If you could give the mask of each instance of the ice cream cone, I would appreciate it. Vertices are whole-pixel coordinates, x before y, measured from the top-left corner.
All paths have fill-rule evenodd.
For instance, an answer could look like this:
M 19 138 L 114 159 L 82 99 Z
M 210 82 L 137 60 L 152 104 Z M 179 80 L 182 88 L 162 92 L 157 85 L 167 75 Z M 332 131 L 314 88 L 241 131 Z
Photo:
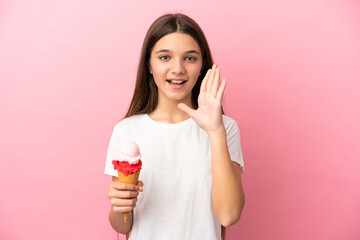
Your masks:
M 139 170 L 133 174 L 125 175 L 120 171 L 118 171 L 118 174 L 119 182 L 132 184 L 136 185 L 138 181 L 139 175 L 141 170 Z
M 141 170 L 139 170 L 133 174 L 125 175 L 120 171 L 118 171 L 119 182 L 132 184 L 136 185 L 138 181 L 139 175 Z M 129 212 L 125 212 L 127 213 L 124 213 L 124 221 L 126 224 L 128 216 Z
M 114 156 L 114 160 L 112 161 L 115 170 L 118 170 L 118 174 L 119 182 L 137 185 L 138 180 L 142 164 L 140 150 L 138 146 L 135 142 L 129 140 L 121 144 L 119 149 Z M 124 214 L 124 221 L 126 224 L 128 216 L 129 211 Z

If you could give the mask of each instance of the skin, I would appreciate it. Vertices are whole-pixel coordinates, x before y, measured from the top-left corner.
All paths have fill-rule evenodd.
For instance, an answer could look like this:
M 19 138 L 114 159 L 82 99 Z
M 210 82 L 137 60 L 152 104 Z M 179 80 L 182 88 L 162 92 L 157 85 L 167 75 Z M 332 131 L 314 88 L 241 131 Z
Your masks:
M 226 83 L 225 78 L 220 84 L 220 70 L 215 64 L 207 73 L 202 83 L 198 100 L 199 106 L 195 111 L 191 103 L 191 91 L 196 82 L 201 70 L 202 62 L 200 47 L 194 39 L 189 35 L 181 33 L 172 33 L 165 36 L 158 41 L 152 50 L 149 65 L 149 71 L 153 76 L 158 89 L 159 96 L 157 108 L 149 115 L 153 120 L 170 124 L 182 122 L 190 117 L 194 119 L 198 125 L 208 133 L 211 147 L 212 173 L 212 202 L 214 212 L 222 225 L 226 227 L 230 226 L 239 220 L 245 201 L 241 178 L 240 167 L 237 163 L 231 161 L 227 145 L 226 132 L 222 117 L 221 105 Z M 108 195 L 110 199 L 111 207 L 109 217 L 112 227 L 118 232 L 125 234 L 131 230 L 132 224 L 132 211 L 136 205 L 137 197 L 143 189 L 143 184 L 140 180 L 137 186 L 118 182 L 117 178 L 113 177 Z M 187 80 L 180 88 L 174 88 L 168 83 L 168 79 Z M 123 222 L 123 212 L 130 212 L 127 224 Z

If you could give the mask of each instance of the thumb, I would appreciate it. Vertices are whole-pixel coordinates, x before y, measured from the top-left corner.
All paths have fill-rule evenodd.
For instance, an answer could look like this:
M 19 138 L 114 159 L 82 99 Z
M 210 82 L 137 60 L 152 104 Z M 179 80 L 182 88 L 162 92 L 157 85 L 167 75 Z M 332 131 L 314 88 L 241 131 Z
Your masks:
M 141 191 L 142 193 L 143 189 L 143 182 L 142 181 L 138 181 L 137 186 L 136 185 L 137 190 Z
M 192 118 L 193 118 L 193 115 L 194 117 L 196 111 L 185 104 L 183 103 L 179 103 L 178 106 L 178 108 L 185 112 L 186 113 Z

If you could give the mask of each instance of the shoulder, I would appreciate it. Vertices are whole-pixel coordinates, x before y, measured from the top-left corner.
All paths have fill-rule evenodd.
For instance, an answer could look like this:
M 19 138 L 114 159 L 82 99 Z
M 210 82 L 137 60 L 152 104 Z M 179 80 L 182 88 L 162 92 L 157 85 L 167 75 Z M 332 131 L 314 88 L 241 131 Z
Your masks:
M 132 131 L 137 130 L 135 129 L 139 128 L 144 125 L 146 121 L 145 116 L 146 118 L 145 114 L 139 114 L 129 117 L 125 118 L 116 123 L 114 127 L 114 131 L 116 134 Z
M 227 131 L 234 130 L 238 130 L 238 125 L 236 121 L 232 118 L 228 116 L 224 115 L 222 115 L 223 119 L 224 125 Z
M 117 129 L 126 128 L 130 126 L 139 124 L 139 123 L 143 122 L 144 118 L 145 118 L 145 114 L 140 114 L 125 118 L 121 120 L 116 124 L 114 128 Z

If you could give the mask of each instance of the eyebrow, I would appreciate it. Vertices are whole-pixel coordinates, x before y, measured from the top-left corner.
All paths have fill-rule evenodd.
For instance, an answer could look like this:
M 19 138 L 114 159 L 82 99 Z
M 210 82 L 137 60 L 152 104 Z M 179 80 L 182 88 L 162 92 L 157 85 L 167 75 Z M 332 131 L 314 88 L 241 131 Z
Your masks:
M 157 51 L 156 50 L 155 54 L 163 52 L 170 52 L 170 50 L 166 49 L 161 49 Z M 194 50 L 190 50 L 185 52 L 186 53 L 194 53 L 200 55 L 200 53 L 198 51 Z

